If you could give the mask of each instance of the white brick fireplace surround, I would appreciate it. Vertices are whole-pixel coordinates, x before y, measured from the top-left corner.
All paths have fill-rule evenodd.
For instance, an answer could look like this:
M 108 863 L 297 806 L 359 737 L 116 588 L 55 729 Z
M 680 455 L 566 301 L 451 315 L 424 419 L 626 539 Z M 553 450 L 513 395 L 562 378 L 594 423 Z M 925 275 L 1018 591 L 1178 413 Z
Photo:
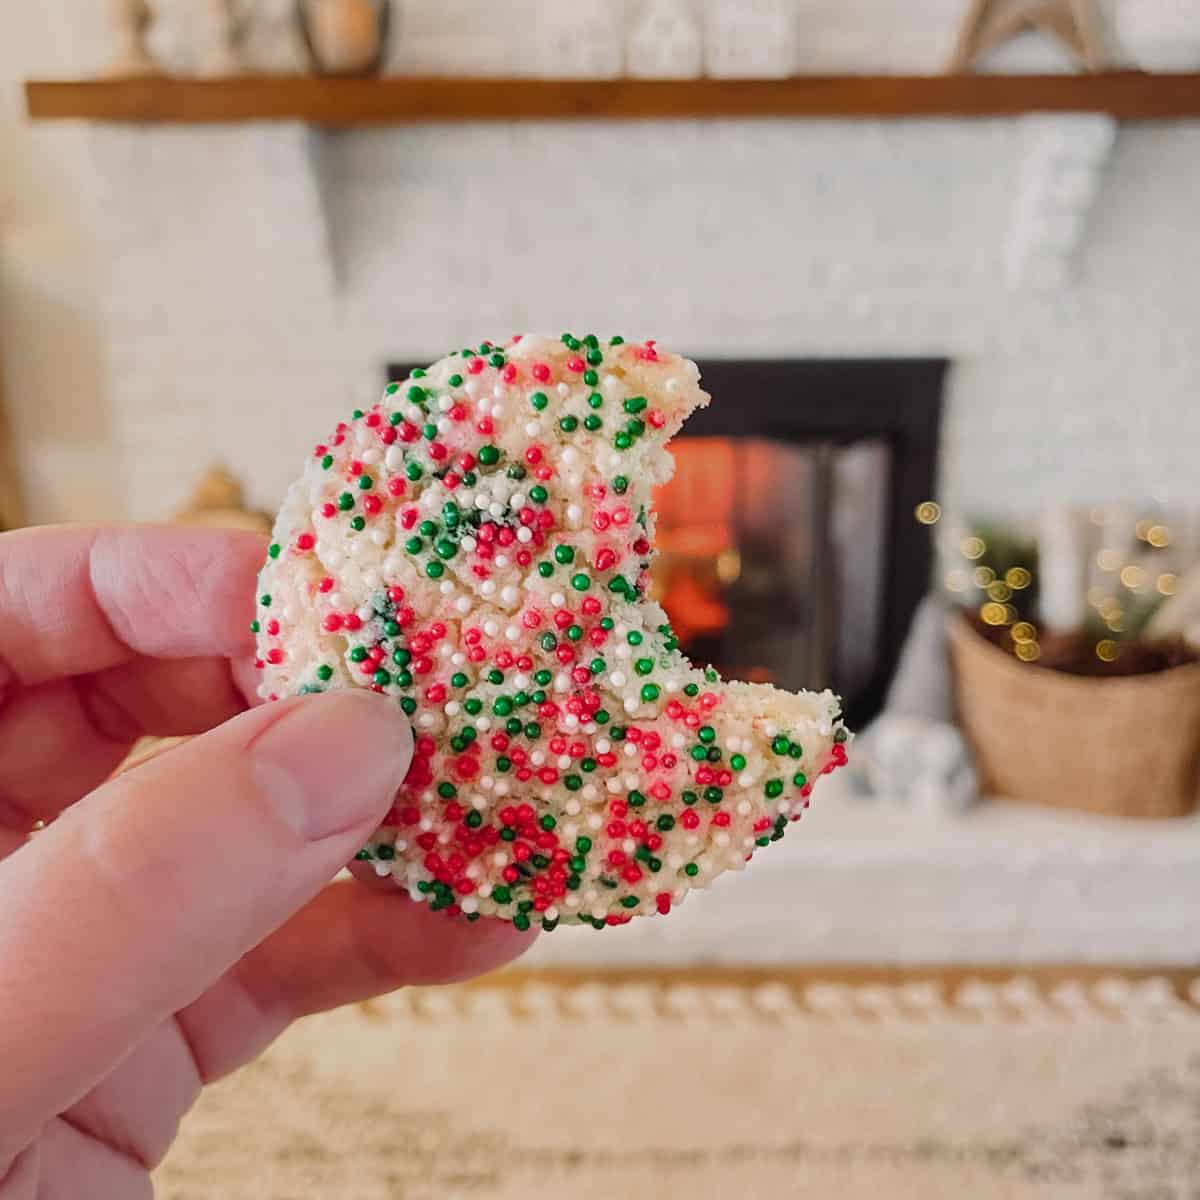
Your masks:
M 23 289 L 36 290 L 17 228 L 3 314 L 38 343 L 39 362 L 18 374 L 38 384 L 37 395 L 8 387 L 32 517 L 163 517 L 208 463 L 220 459 L 248 481 L 253 502 L 273 507 L 312 439 L 338 414 L 376 392 L 385 360 L 439 353 L 466 340 L 527 329 L 621 331 L 702 355 L 945 355 L 952 359 L 941 495 L 952 506 L 1011 512 L 1065 499 L 1194 502 L 1200 427 L 1200 123 L 1123 126 L 1098 170 L 1074 171 L 1070 148 L 1106 143 L 1102 118 L 1050 120 L 814 121 L 445 126 L 320 135 L 297 126 L 39 131 L 43 150 L 73 138 L 72 170 L 58 185 L 78 191 L 96 256 L 98 342 L 58 346 L 21 316 Z

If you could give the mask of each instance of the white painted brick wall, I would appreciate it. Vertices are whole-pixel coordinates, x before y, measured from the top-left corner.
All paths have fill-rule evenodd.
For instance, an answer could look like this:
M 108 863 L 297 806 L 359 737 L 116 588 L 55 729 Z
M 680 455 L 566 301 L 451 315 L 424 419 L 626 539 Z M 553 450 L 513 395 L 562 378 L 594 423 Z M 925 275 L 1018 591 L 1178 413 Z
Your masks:
M 18 202 L 22 170 L 40 169 L 0 268 L 0 306 L 9 394 L 33 518 L 163 516 L 186 495 L 196 475 L 218 458 L 249 480 L 254 502 L 273 507 L 310 444 L 342 412 L 374 394 L 387 358 L 438 353 L 461 342 L 527 328 L 616 330 L 700 354 L 828 355 L 943 354 L 953 359 L 941 489 L 948 504 L 979 510 L 1028 510 L 1048 501 L 1119 499 L 1196 505 L 1200 401 L 1200 123 L 1123 126 L 1089 219 L 1071 289 L 1038 296 L 1006 291 L 1006 258 L 1030 131 L 1025 121 L 945 121 L 466 126 L 355 132 L 321 140 L 300 127 L 184 129 L 16 129 Z M 64 9 L 28 8 L 0 62 L 6 112 L 14 112 L 21 75 L 78 71 L 90 39 L 64 13 L 95 16 L 92 6 L 64 0 Z M 883 27 L 882 45 L 913 15 L 899 0 L 853 0 L 839 26 L 833 0 L 808 0 L 822 36 Z M 87 198 L 71 240 L 57 238 L 77 190 Z M 308 165 L 315 145 L 324 164 L 322 194 Z M 341 278 L 335 283 L 325 242 L 328 226 Z M 95 262 L 75 251 L 94 232 Z
M 1004 251 L 1025 141 L 1020 121 L 864 123 L 860 122 L 481 126 L 339 134 L 325 145 L 323 173 L 340 283 L 332 282 L 304 130 L 97 131 L 93 136 L 103 246 L 109 251 L 107 399 L 126 513 L 157 516 L 211 458 L 250 478 L 255 501 L 272 506 L 310 443 L 340 412 L 374 393 L 387 357 L 436 354 L 461 342 L 527 328 L 617 330 L 701 354 L 944 354 L 954 359 L 941 492 L 951 506 L 1016 511 L 1057 499 L 1196 501 L 1199 433 L 1200 124 L 1122 129 L 1071 289 L 1032 297 L 1005 291 Z

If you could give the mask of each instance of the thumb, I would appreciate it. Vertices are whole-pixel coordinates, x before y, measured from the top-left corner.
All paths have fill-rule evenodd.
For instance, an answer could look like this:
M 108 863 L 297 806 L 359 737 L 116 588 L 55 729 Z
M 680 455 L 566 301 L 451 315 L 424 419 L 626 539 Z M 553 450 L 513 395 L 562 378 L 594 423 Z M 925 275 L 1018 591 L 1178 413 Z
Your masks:
M 386 811 L 408 768 L 413 746 L 409 726 L 394 704 L 363 690 L 285 700 L 250 712 L 102 786 L 0 865 L 0 1061 L 0 1135 L 30 1129 L 69 1106 L 110 1070 L 144 1034 L 194 999 L 317 892 L 362 845 Z

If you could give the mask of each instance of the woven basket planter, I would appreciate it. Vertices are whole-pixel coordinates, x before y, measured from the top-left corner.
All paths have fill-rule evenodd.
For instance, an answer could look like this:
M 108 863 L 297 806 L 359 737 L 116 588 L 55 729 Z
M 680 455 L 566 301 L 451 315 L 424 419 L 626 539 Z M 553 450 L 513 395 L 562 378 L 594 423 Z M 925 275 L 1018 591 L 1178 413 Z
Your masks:
M 1020 662 L 979 635 L 962 616 L 953 616 L 949 628 L 959 719 L 975 754 L 983 788 L 992 796 L 1115 816 L 1165 818 L 1185 816 L 1196 806 L 1200 777 L 1200 663 L 1154 673 L 1105 679 L 1077 676 Z

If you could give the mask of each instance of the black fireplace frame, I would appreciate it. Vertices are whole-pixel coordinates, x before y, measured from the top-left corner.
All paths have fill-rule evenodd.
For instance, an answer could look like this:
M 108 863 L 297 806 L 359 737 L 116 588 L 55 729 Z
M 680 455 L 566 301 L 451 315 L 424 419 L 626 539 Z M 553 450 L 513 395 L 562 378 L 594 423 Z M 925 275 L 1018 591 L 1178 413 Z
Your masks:
M 863 358 L 698 359 L 704 387 L 715 397 L 710 405 L 687 419 L 687 437 L 767 437 L 795 445 L 821 443 L 840 447 L 865 440 L 882 441 L 890 449 L 883 569 L 887 600 L 882 609 L 875 672 L 846 715 L 858 727 L 880 711 L 912 619 L 931 582 L 934 551 L 930 528 L 916 520 L 915 509 L 935 496 L 943 405 L 943 387 L 950 360 L 942 358 Z M 418 363 L 388 363 L 387 381 L 403 381 Z

